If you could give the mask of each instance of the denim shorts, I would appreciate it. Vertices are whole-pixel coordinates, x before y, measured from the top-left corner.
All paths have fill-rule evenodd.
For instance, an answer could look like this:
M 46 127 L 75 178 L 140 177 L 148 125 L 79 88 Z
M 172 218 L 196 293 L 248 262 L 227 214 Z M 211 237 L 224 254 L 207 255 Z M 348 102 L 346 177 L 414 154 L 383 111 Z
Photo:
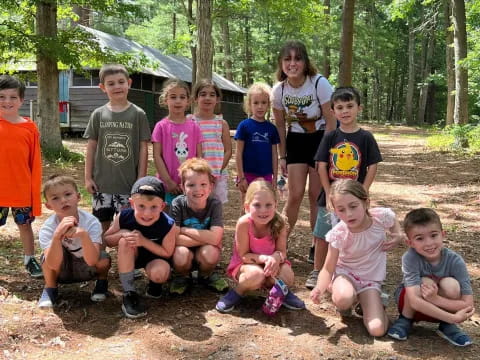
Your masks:
M 332 228 L 332 214 L 324 207 L 320 206 L 318 207 L 317 218 L 315 224 L 314 230 L 313 231 L 313 235 L 318 238 L 325 239 L 326 235 Z

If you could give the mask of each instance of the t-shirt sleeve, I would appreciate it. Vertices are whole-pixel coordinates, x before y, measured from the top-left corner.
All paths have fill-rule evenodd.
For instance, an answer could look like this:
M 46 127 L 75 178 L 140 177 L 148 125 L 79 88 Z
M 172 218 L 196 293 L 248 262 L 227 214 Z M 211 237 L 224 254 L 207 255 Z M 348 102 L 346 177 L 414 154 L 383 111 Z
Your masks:
M 395 213 L 389 208 L 370 208 L 369 211 L 373 217 L 377 219 L 382 225 L 385 229 L 389 229 L 390 228 L 394 225 L 396 217 Z
M 149 141 L 151 138 L 151 134 L 149 125 L 147 117 L 144 111 L 141 111 L 138 117 L 139 123 L 139 127 L 140 141 Z
M 339 223 L 333 227 L 326 235 L 326 241 L 333 247 L 337 249 L 340 249 L 344 247 L 344 243 L 347 235 L 348 234 L 348 230 L 344 224 L 343 223 Z
M 162 142 L 162 138 L 163 128 L 162 121 L 164 120 L 159 120 L 161 121 L 157 122 L 152 133 L 152 134 L 151 138 L 152 142 Z
M 459 282 L 460 286 L 460 291 L 462 295 L 472 295 L 473 292 L 467 268 L 465 262 L 461 256 L 455 253 L 455 257 L 453 261 L 452 268 L 452 276 Z
M 50 247 L 56 227 L 52 218 L 50 216 L 45 222 L 41 228 L 39 232 L 39 241 L 41 249 L 44 250 Z
M 324 162 L 328 163 L 329 162 L 330 154 L 330 145 L 333 134 L 334 135 L 335 131 L 334 131 L 327 133 L 322 139 L 315 155 L 314 160 L 320 162 Z
M 172 202 L 171 209 L 171 215 L 174 220 L 176 225 L 180 227 L 182 224 L 183 217 L 183 213 L 182 209 L 184 205 L 183 204 L 182 197 L 184 196 L 180 196 L 175 198 Z
M 329 82 L 326 78 L 322 76 L 318 81 L 317 87 L 316 92 L 317 90 L 317 96 L 319 100 L 321 105 L 325 104 L 331 100 L 331 96 L 333 92 L 333 88 Z
M 367 139 L 368 157 L 367 164 L 365 165 L 369 166 L 380 162 L 383 160 L 377 143 L 373 135 L 369 132 L 367 132 Z
M 95 140 L 98 139 L 98 124 L 100 113 L 101 112 L 97 109 L 91 113 L 88 124 L 83 136 L 84 138 L 91 139 Z
M 402 264 L 403 282 L 405 287 L 417 286 L 421 285 L 421 259 L 415 251 L 409 249 L 402 257 Z
M 280 82 L 275 85 L 274 86 L 272 90 L 272 95 L 271 99 L 273 108 L 279 110 L 284 110 L 283 104 L 282 101 L 282 82 Z
M 215 199 L 212 199 L 211 206 L 212 206 L 211 219 L 211 225 L 209 226 L 218 226 L 222 227 L 224 226 L 223 219 L 223 208 L 222 204 L 219 200 Z
M 245 120 L 241 121 L 237 127 L 236 132 L 234 138 L 236 140 L 240 140 L 245 141 Z
M 89 235 L 92 242 L 93 243 L 103 244 L 102 243 L 102 228 L 101 224 L 97 218 L 92 215 L 90 215 L 90 216 L 87 229 L 85 229 Z

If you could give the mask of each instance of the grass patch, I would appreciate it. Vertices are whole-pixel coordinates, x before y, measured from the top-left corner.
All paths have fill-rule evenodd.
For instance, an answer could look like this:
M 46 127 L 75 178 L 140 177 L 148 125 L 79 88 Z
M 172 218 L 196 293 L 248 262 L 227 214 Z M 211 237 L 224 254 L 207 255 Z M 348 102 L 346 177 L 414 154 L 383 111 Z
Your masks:
M 80 207 L 84 207 L 91 208 L 92 206 L 92 194 L 89 193 L 84 186 L 80 185 L 77 184 L 78 190 L 81 195 L 80 206 Z
M 480 125 L 467 124 L 465 125 L 458 125 L 448 126 L 432 135 L 428 137 L 426 143 L 427 147 L 437 150 L 444 151 L 454 151 L 466 153 L 476 153 L 480 152 Z
M 59 150 L 47 149 L 42 149 L 42 154 L 44 159 L 48 162 L 57 166 L 61 168 L 65 168 L 80 163 L 84 162 L 84 157 L 82 154 L 74 152 L 65 147 L 61 147 L 63 148 Z

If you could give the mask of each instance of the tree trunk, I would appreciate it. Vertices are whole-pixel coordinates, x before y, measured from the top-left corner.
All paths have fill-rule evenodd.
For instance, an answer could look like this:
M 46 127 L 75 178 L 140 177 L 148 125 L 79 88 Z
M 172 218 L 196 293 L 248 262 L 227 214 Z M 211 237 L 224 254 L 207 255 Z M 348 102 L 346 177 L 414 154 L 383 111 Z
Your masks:
M 197 31 L 198 37 L 197 72 L 196 79 L 200 79 L 204 78 L 208 79 L 212 79 L 213 44 L 212 33 L 212 21 L 211 17 L 213 2 L 213 0 L 199 0 L 197 3 Z
M 338 78 L 340 86 L 351 86 L 352 82 L 353 45 L 354 17 L 355 0 L 344 0 L 342 16 L 342 24 L 341 47 L 339 65 L 339 74 Z
M 62 149 L 62 144 L 59 119 L 58 106 L 59 78 L 59 74 L 55 55 L 48 51 L 48 46 L 39 45 L 36 51 L 37 71 L 38 82 L 37 98 L 38 104 L 36 116 L 41 136 L 41 144 L 43 149 L 49 149 L 57 151 Z M 40 44 L 45 41 L 51 45 L 56 44 L 57 30 L 57 9 L 56 0 L 46 0 L 42 1 L 37 1 L 36 20 L 36 36 L 41 39 Z
M 455 122 L 453 121 L 454 115 L 455 93 L 455 68 L 454 51 L 453 44 L 454 42 L 453 33 L 450 29 L 451 23 L 452 8 L 450 5 L 450 0 L 444 0 L 445 30 L 446 28 L 446 61 L 447 83 L 447 100 L 446 121 L 446 125 L 451 125 Z
M 245 26 L 244 24 L 245 32 L 245 45 L 244 49 L 245 57 L 244 80 L 244 86 L 248 86 L 252 84 L 253 83 L 252 74 L 252 69 L 251 65 L 252 57 L 250 42 L 250 35 L 251 37 L 250 23 L 248 17 L 245 17 Z
M 413 107 L 413 103 L 415 84 L 415 37 L 413 21 L 409 23 L 409 32 L 408 55 L 408 81 L 406 98 L 405 111 L 407 125 L 414 125 Z
M 425 51 L 425 59 L 423 63 L 422 76 L 421 80 L 422 84 L 420 90 L 418 109 L 417 122 L 420 125 L 425 123 L 425 118 L 427 103 L 429 86 L 428 82 L 428 78 L 431 73 L 435 42 L 435 17 L 433 23 L 429 31 L 428 37 L 428 41 L 424 41 Z
M 331 73 L 330 48 L 330 47 L 327 42 L 323 49 L 323 73 L 324 77 L 328 79 Z M 329 20 L 330 12 L 330 8 L 331 4 L 330 0 L 324 0 L 323 4 L 325 8 L 324 9 L 324 13 L 327 19 L 328 23 L 330 23 L 330 18 Z
M 222 18 L 221 23 L 224 54 L 224 60 L 225 76 L 228 80 L 233 81 L 232 61 L 231 54 L 230 33 L 228 21 L 226 18 Z
M 454 118 L 454 124 L 466 124 L 468 121 L 468 76 L 467 69 L 461 62 L 467 57 L 467 45 L 466 22 L 465 5 L 464 0 L 452 0 L 452 17 L 454 28 L 454 43 L 455 65 L 455 95 Z
M 191 42 L 190 50 L 191 52 L 192 62 L 191 83 L 192 89 L 196 82 L 197 64 L 197 49 L 196 42 L 192 41 Z M 189 26 L 189 33 L 192 39 L 193 39 L 194 34 L 192 29 L 194 24 L 195 24 L 195 20 L 193 16 L 193 0 L 188 0 L 187 11 L 187 18 Z
M 79 17 L 78 21 L 76 23 L 84 26 L 91 27 L 93 22 L 92 20 L 91 11 L 89 8 L 83 7 L 79 5 L 73 5 L 72 8 L 73 12 Z

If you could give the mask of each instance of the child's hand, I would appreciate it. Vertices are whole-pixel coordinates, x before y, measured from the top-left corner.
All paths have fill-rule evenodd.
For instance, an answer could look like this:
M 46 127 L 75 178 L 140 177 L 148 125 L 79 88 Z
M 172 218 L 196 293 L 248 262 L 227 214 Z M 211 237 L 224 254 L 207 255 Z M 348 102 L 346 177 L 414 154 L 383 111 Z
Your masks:
M 179 185 L 171 179 L 170 179 L 166 181 L 166 185 L 167 191 L 173 194 L 179 194 L 181 193 L 181 189 Z
M 255 264 L 257 263 L 253 257 L 253 256 L 249 255 L 251 256 L 243 256 L 242 258 L 242 262 L 245 264 Z
M 382 249 L 383 251 L 387 251 L 392 249 L 405 240 L 405 235 L 402 233 L 393 233 L 389 231 L 386 232 L 387 238 L 387 239 L 383 244 Z
M 317 286 L 315 286 L 313 290 L 312 290 L 310 294 L 310 298 L 315 304 L 319 304 L 320 303 L 320 299 L 322 296 L 324 292 L 324 289 L 323 291 Z
M 93 180 L 94 179 L 86 179 L 85 182 L 85 186 L 87 191 L 91 194 L 93 194 L 97 192 L 98 190 L 98 188 L 96 184 Z
M 265 256 L 264 267 L 264 274 L 266 277 L 273 276 L 277 276 L 279 269 L 279 265 L 280 265 L 276 259 L 272 256 Z
M 433 283 L 422 283 L 420 286 L 421 294 L 423 298 L 424 299 L 430 302 L 432 302 L 435 297 L 437 296 L 438 292 L 438 288 L 437 284 Z
M 134 231 L 129 232 L 122 235 L 122 237 L 126 240 L 129 247 L 133 248 L 142 247 L 144 243 L 145 238 L 144 237 L 138 230 L 134 230 Z
M 58 228 L 54 231 L 59 237 L 61 241 L 64 237 L 70 238 L 74 237 L 74 236 L 76 232 L 76 227 L 78 222 L 76 218 L 72 216 L 68 216 L 68 217 L 63 218 L 57 227 Z
M 458 324 L 463 322 L 470 318 L 475 312 L 475 308 L 473 306 L 469 306 L 465 308 L 458 311 L 454 314 L 454 322 Z
M 244 178 L 242 178 L 237 184 L 237 185 L 239 189 L 242 193 L 246 193 L 248 186 L 247 180 Z

